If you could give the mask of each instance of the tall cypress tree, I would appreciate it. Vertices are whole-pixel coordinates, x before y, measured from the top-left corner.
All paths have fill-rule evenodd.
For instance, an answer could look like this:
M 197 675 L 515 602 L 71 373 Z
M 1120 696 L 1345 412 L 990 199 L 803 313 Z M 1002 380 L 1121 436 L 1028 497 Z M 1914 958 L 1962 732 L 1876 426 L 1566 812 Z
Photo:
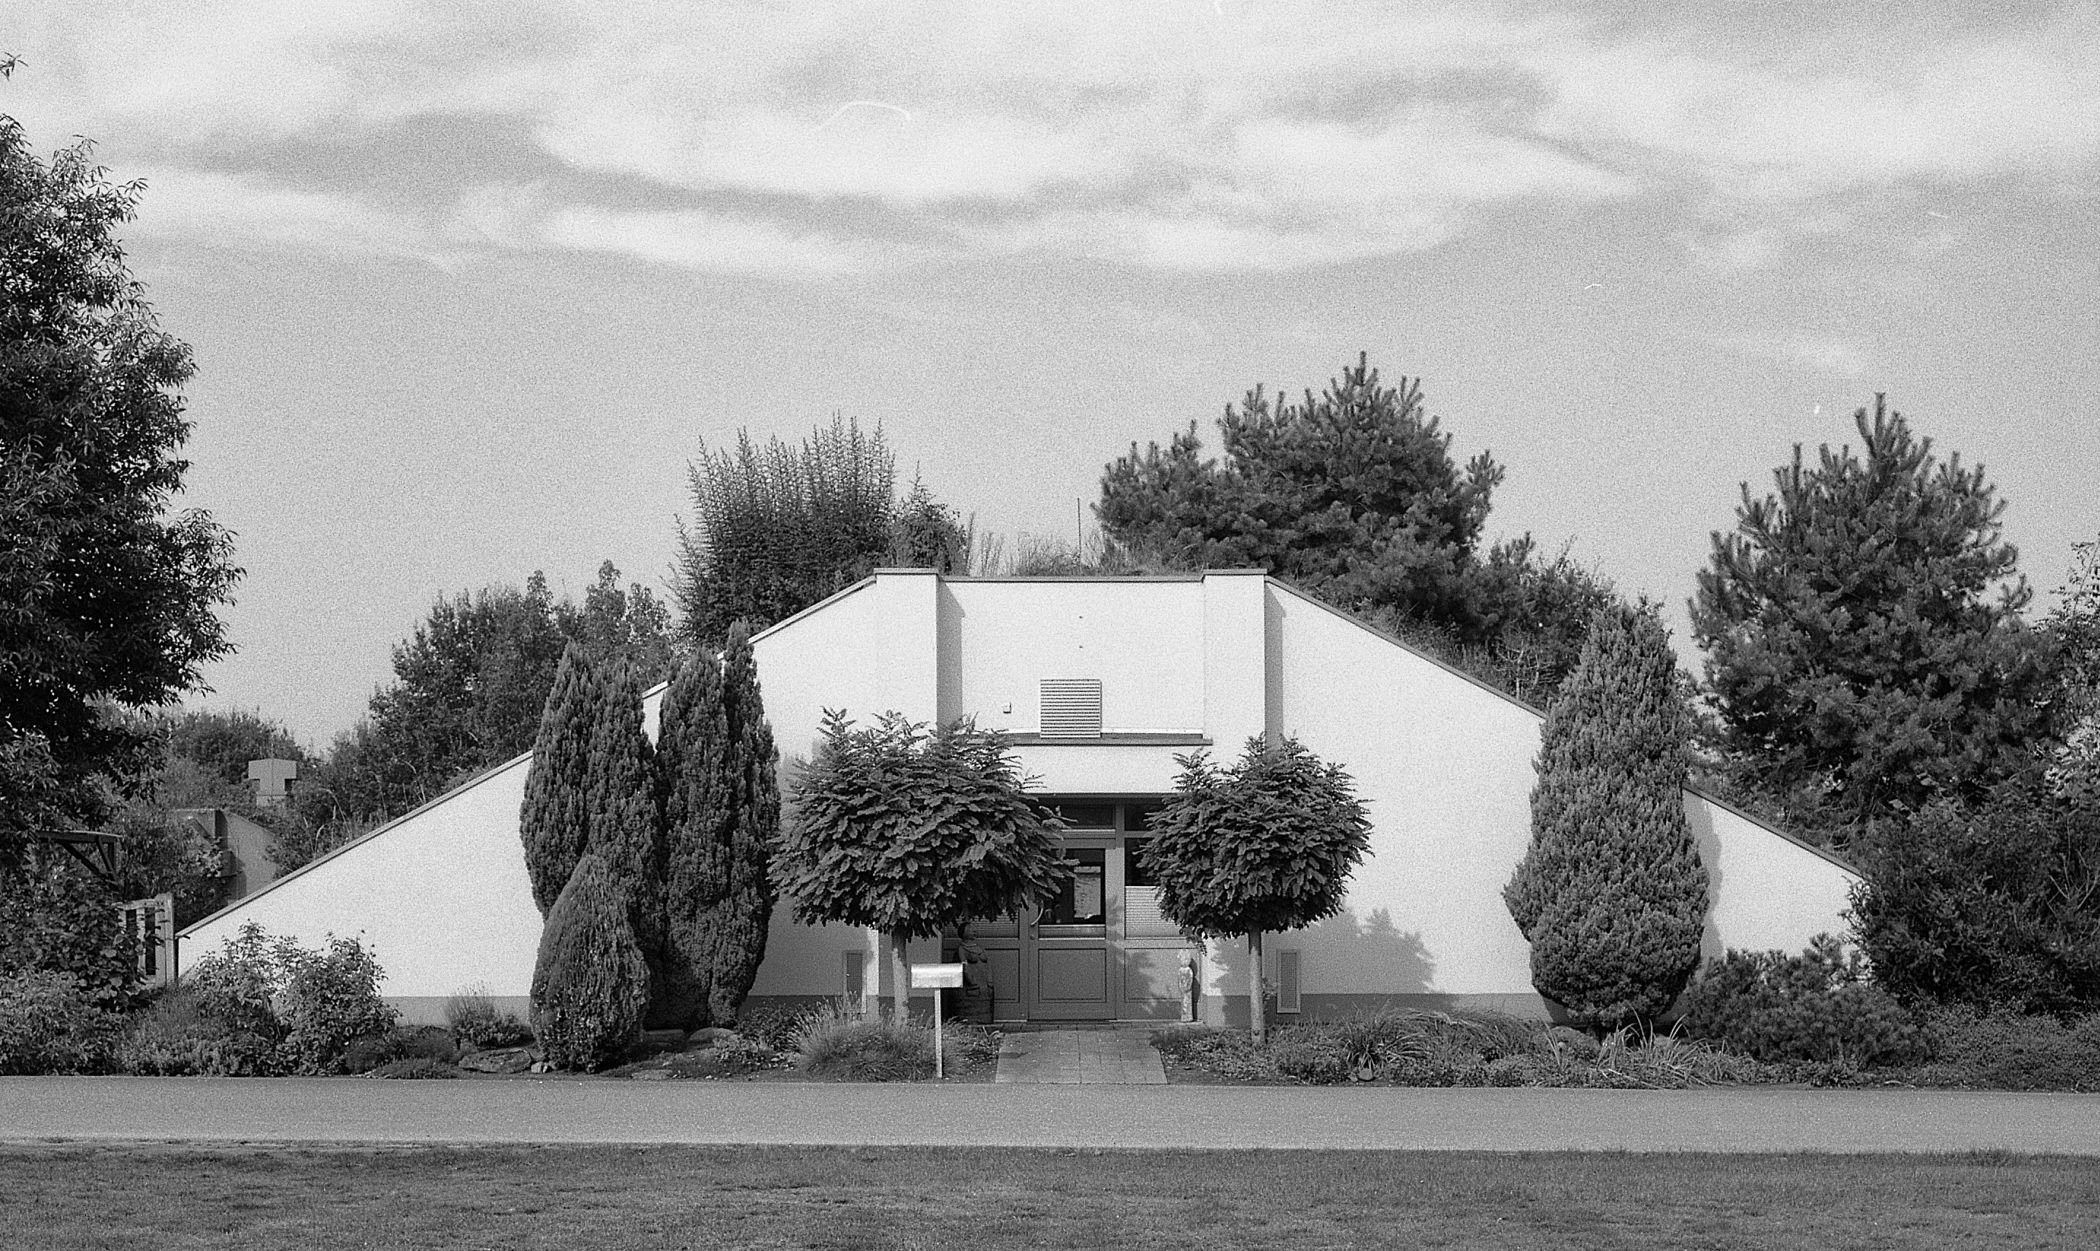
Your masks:
M 667 998 L 686 1022 L 734 1023 L 762 958 L 775 895 L 768 867 L 779 829 L 776 755 L 763 707 L 746 626 L 734 625 L 720 660 L 704 653 L 680 666 L 661 707 L 658 764 L 663 786 L 666 857 Z
M 731 785 L 727 769 L 729 735 L 719 659 L 704 647 L 678 662 L 660 705 L 657 756 L 664 814 L 666 950 L 661 1000 L 667 1012 L 689 1027 L 708 1024 L 713 955 L 710 924 L 726 892 Z
M 652 986 L 661 984 L 664 958 L 663 837 L 652 747 L 644 729 L 642 683 L 634 665 L 618 658 L 600 667 L 589 717 L 588 751 L 584 776 L 585 801 L 589 814 L 588 853 L 603 860 L 610 875 L 629 895 L 631 928 L 651 971 Z
M 597 700 L 597 676 L 583 648 L 572 642 L 564 650 L 536 737 L 520 815 L 521 834 L 534 901 L 544 917 L 563 890 L 590 840 L 590 808 L 587 794 L 593 708 Z
M 1505 902 L 1530 945 L 1534 987 L 1580 1022 L 1600 1030 L 1649 1021 L 1669 1006 L 1696 967 L 1708 898 L 1708 876 L 1685 820 L 1683 793 L 1691 721 L 1665 630 L 1651 605 L 1598 612 L 1576 667 L 1547 710 L 1532 802 L 1531 846 L 1504 891 Z
M 726 825 L 725 888 L 715 925 L 709 1007 L 716 1022 L 734 1022 L 764 955 L 769 923 L 776 896 L 769 869 L 780 826 L 780 798 L 776 775 L 777 754 L 770 726 L 766 720 L 748 627 L 739 621 L 732 629 L 723 652 L 722 703 L 728 736 L 724 774 L 729 786 L 729 818 Z

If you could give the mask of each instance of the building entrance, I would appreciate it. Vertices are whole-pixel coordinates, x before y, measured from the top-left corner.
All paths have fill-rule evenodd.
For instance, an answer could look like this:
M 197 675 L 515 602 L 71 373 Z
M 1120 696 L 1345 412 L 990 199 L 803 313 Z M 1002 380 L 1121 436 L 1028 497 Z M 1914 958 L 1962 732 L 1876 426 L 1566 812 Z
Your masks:
M 1063 845 L 1074 876 L 1063 892 L 1039 912 L 1019 922 L 1010 917 L 971 928 L 989 962 L 997 1019 L 1042 1021 L 1177 1020 L 1181 1010 L 1181 973 L 1191 945 L 1158 914 L 1157 889 L 1139 862 L 1146 818 L 1158 804 L 1148 803 L 1065 803 L 1058 806 L 1068 825 Z

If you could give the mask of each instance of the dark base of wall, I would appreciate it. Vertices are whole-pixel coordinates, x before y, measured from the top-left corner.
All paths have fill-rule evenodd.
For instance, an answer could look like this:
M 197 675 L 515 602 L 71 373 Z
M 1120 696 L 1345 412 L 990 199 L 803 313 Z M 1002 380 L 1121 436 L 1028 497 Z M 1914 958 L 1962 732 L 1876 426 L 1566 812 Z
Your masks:
M 1301 997 L 1301 1011 L 1294 1014 L 1271 1014 L 1271 1021 L 1282 1024 L 1363 1016 L 1393 1009 L 1444 1011 L 1464 1010 L 1498 1012 L 1526 1019 L 1558 1021 L 1563 1015 L 1558 1007 L 1534 993 L 1478 994 L 1306 994 Z M 1200 1019 L 1205 1023 L 1239 1030 L 1249 1028 L 1248 996 L 1242 995 L 1205 998 Z

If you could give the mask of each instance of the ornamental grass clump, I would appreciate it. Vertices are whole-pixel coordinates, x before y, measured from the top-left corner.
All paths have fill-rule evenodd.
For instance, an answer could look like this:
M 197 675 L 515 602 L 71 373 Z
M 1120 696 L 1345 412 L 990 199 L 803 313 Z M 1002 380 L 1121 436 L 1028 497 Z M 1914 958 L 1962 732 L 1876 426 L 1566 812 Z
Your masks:
M 929 1028 L 889 1018 L 864 1018 L 850 1007 L 830 1006 L 815 1009 L 805 1017 L 799 1049 L 800 1068 L 809 1075 L 847 1081 L 907 1081 L 931 1078 L 934 1072 L 933 1038 Z

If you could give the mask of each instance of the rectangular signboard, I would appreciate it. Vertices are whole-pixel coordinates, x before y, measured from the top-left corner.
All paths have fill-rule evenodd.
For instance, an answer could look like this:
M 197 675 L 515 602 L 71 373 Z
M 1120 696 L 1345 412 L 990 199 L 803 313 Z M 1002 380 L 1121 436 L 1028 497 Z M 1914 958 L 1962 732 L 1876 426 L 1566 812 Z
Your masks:
M 963 984 L 963 965 L 959 963 L 947 964 L 914 964 L 910 966 L 910 985 L 919 988 L 960 988 Z

